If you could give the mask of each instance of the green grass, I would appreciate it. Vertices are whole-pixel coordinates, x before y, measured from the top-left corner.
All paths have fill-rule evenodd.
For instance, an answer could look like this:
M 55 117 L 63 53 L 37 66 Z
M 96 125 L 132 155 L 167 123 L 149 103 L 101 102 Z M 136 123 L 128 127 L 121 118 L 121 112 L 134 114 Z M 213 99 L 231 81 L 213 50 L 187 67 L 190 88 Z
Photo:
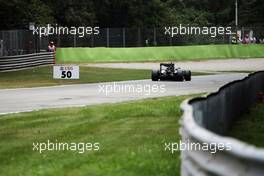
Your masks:
M 227 71 L 220 71 L 218 72 L 227 73 L 246 73 L 251 74 L 249 73 L 254 73 L 254 71 L 244 70 L 231 70 Z
M 256 146 L 260 147 L 264 147 L 264 124 L 263 126 L 264 120 L 264 104 L 260 104 L 255 107 L 247 114 L 242 117 L 239 121 L 235 123 L 231 130 L 229 135 L 243 141 Z
M 58 48 L 56 55 L 56 61 L 59 63 L 82 63 L 105 62 L 132 62 L 155 61 L 181 61 L 194 60 L 192 61 L 201 60 L 216 59 L 239 58 L 259 58 L 264 57 L 264 45 L 202 45 L 198 46 L 188 46 L 166 47 L 152 47 L 130 48 Z
M 53 73 L 52 66 L 46 66 L 44 67 L 39 67 L 28 69 L 16 71 L 0 73 L 0 89 L 13 88 L 20 88 L 35 87 L 50 86 L 63 85 L 74 84 L 93 83 L 106 82 L 123 81 L 130 80 L 151 79 L 151 70 L 131 69 L 100 68 L 92 67 L 80 67 L 80 80 L 65 80 L 53 79 Z M 193 72 L 192 74 L 193 76 L 200 75 L 209 75 L 209 73 Z
M 87 67 L 80 67 L 80 80 L 57 80 L 53 79 L 53 73 L 52 66 L 46 66 L 44 67 L 38 67 L 30 69 L 23 70 L 10 72 L 6 72 L 0 73 L 0 89 L 7 88 L 16 88 L 31 87 L 48 86 L 63 85 L 68 84 L 91 83 L 103 82 L 120 81 L 128 80 L 149 79 L 150 77 L 150 70 L 144 70 L 122 69 L 101 68 Z
M 4 173 L 5 176 L 18 175 L 23 176 L 48 175 L 103 176 L 172 176 L 179 175 L 180 169 L 180 151 L 172 154 L 164 150 L 164 142 L 178 142 L 180 138 L 179 133 L 179 125 L 178 121 L 181 115 L 179 106 L 182 101 L 191 96 L 182 96 L 180 97 L 170 97 L 128 102 L 124 103 L 99 105 L 80 108 L 75 108 L 44 110 L 34 112 L 5 115 L 0 116 L 0 173 Z M 83 154 L 79 154 L 75 151 L 45 151 L 41 154 L 33 150 L 32 142 L 46 142 L 46 140 L 64 142 L 86 142 L 100 142 L 100 150 Z

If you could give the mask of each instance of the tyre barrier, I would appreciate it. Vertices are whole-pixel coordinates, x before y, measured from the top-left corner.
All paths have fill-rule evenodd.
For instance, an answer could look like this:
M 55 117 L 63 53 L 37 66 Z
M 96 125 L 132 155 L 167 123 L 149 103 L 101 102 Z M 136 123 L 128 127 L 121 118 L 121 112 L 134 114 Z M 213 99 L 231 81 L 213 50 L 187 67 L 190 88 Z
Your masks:
M 53 64 L 55 60 L 54 59 L 54 53 L 52 52 L 45 52 L 43 53 L 39 53 L 23 55 L 11 56 L 0 57 L 0 72 L 10 71 L 13 70 L 22 69 L 30 67 Z
M 181 127 L 180 126 L 181 142 L 188 144 L 212 145 L 216 146 L 221 144 L 224 149 L 222 150 L 218 150 L 214 153 L 208 150 L 181 150 L 181 176 L 264 176 L 264 149 L 256 147 L 231 137 L 225 136 L 233 123 L 239 119 L 243 113 L 248 112 L 253 105 L 259 100 L 259 94 L 264 92 L 264 71 L 251 74 L 242 80 L 232 82 L 220 88 L 218 92 L 213 93 L 206 96 L 184 101 L 181 105 L 181 109 L 183 110 L 183 115 L 180 121 Z M 227 144 L 230 146 L 228 151 Z M 249 131 L 251 129 L 244 129 Z

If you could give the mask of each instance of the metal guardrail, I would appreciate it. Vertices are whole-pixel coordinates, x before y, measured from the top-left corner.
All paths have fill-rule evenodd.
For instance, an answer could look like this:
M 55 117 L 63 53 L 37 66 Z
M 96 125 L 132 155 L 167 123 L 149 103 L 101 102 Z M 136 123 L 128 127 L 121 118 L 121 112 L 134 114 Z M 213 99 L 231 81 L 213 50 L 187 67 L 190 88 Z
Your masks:
M 201 150 L 186 150 L 182 151 L 181 156 L 182 163 L 181 170 L 181 175 L 184 176 L 252 176 L 262 176 L 264 173 L 264 150 L 225 135 L 228 131 L 234 122 L 238 120 L 241 115 L 249 110 L 257 101 L 258 97 L 258 93 L 264 91 L 264 72 L 256 72 L 243 79 L 244 80 L 235 81 L 224 86 L 217 92 L 204 97 L 196 98 L 183 102 L 181 107 L 184 112 L 181 122 L 181 126 L 180 131 L 183 143 L 216 144 L 229 144 L 231 150 L 227 150 L 226 145 L 224 150 L 220 150 L 213 154 L 209 151 Z M 244 129 L 249 131 L 251 129 Z
M 39 53 L 23 55 L 11 56 L 0 57 L 0 72 L 8 71 L 13 70 L 22 69 L 30 67 L 53 64 L 55 60 L 54 59 L 54 53 L 52 52 L 46 52 L 44 53 Z

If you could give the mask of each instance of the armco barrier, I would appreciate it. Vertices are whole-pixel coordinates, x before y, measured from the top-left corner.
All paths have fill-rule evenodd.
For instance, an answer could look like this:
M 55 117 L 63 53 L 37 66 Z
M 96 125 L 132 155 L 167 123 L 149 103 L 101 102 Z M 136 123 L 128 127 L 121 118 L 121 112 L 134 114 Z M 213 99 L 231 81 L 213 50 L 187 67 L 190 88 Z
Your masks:
M 221 88 L 218 92 L 209 95 L 205 97 L 195 98 L 191 100 L 187 100 L 182 103 L 181 107 L 184 112 L 183 116 L 180 122 L 181 124 L 180 132 L 182 137 L 182 143 L 205 144 L 212 144 L 221 145 L 225 144 L 225 150 L 218 151 L 214 154 L 207 150 L 185 150 L 181 151 L 181 158 L 182 162 L 181 171 L 181 176 L 260 176 L 264 176 L 264 149 L 258 148 L 233 138 L 225 136 L 235 120 L 236 121 L 255 104 L 258 98 L 258 93 L 264 92 L 264 72 L 257 72 L 241 80 L 230 83 Z M 250 129 L 244 129 L 246 130 L 250 132 Z
M 23 55 L 11 56 L 0 57 L 0 72 L 12 70 L 21 69 L 29 67 L 52 64 L 54 63 L 54 53 L 52 52 L 45 52 L 43 53 L 39 53 Z

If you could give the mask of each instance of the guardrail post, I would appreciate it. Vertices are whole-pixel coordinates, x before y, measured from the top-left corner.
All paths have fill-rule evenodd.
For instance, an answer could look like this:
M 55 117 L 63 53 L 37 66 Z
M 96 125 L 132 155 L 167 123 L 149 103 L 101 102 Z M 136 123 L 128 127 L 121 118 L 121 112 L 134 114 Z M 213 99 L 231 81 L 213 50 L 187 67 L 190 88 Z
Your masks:
M 18 31 L 15 31 L 15 44 L 16 54 L 19 55 L 19 52 L 18 49 L 19 51 L 18 46 Z
M 141 45 L 141 30 L 142 29 L 138 28 L 138 47 L 142 46 Z
M 122 29 L 123 39 L 122 37 L 123 41 L 123 47 L 126 47 L 126 33 L 125 28 Z
M 94 45 L 94 34 L 92 32 L 91 37 L 91 46 L 93 49 Z
M 153 45 L 156 46 L 157 46 L 156 33 L 156 28 L 154 28 L 153 31 Z
M 60 34 L 57 34 L 57 47 L 61 47 L 61 45 Z
M 109 42 L 110 44 L 109 39 L 109 28 L 106 29 L 106 33 L 107 37 L 106 35 L 106 42 L 108 48 L 109 46 Z
M 76 47 L 76 33 L 74 36 L 74 47 Z
M 3 56 L 3 40 L 0 40 L 0 56 Z

